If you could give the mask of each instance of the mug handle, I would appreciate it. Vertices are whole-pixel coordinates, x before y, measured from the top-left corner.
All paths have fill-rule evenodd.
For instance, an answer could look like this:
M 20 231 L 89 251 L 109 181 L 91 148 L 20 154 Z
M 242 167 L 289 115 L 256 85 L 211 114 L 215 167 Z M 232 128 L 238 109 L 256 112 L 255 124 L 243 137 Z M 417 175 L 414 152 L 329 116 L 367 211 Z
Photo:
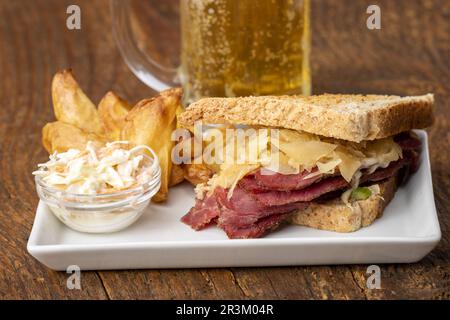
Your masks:
M 181 85 L 177 73 L 178 68 L 174 67 L 166 67 L 161 65 L 154 60 L 139 49 L 133 39 L 130 24 L 130 8 L 128 0 L 111 0 L 111 9 L 113 29 L 113 33 L 120 52 L 128 66 L 137 77 L 148 86 L 157 91 L 161 91 L 173 87 Z

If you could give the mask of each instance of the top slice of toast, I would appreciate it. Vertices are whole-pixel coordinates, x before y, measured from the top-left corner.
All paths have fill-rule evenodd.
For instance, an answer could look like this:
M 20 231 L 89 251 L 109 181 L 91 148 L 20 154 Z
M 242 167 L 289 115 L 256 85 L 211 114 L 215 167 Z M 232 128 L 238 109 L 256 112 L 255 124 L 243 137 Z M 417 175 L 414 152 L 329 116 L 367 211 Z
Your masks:
M 434 98 L 433 94 L 403 97 L 397 96 L 375 95 L 328 94 L 309 96 L 272 96 L 225 98 L 204 98 L 192 104 L 179 116 L 178 120 L 181 127 L 191 127 L 195 122 L 200 120 L 208 124 L 232 124 L 255 125 L 284 128 L 303 131 L 323 136 L 357 142 L 382 138 L 394 135 L 401 132 L 429 126 L 433 123 L 433 108 Z

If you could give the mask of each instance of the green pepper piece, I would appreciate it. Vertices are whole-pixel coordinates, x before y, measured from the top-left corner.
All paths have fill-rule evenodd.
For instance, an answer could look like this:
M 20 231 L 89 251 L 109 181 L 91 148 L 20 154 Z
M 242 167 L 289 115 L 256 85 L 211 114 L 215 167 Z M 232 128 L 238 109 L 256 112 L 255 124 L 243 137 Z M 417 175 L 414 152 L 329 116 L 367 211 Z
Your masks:
M 371 190 L 367 187 L 358 187 L 352 191 L 351 196 L 352 200 L 356 200 L 357 201 L 361 200 L 365 200 L 371 196 L 372 194 Z

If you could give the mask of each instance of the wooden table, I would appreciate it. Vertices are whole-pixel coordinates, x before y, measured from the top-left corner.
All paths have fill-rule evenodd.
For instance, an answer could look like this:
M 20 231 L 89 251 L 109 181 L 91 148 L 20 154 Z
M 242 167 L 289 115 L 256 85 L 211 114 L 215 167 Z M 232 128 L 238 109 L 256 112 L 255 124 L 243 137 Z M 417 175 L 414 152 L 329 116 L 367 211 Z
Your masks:
M 66 285 L 67 274 L 50 270 L 39 263 L 27 253 L 26 246 L 38 201 L 31 173 L 36 163 L 44 161 L 47 156 L 40 143 L 42 125 L 53 120 L 50 95 L 50 82 L 53 74 L 60 69 L 72 66 L 81 85 L 94 101 L 98 101 L 105 92 L 112 89 L 134 102 L 155 93 L 139 82 L 123 62 L 113 39 L 108 0 L 72 1 L 50 0 L 18 1 L 0 0 L 0 297 L 4 299 L 54 298 L 71 299 L 120 299 L 124 298 L 157 299 L 228 299 L 232 298 L 309 299 L 450 298 L 449 254 L 450 250 L 449 179 L 450 117 L 450 40 L 450 1 L 387 1 L 314 0 L 312 9 L 313 39 L 312 67 L 314 92 L 379 93 L 410 95 L 434 92 L 436 100 L 436 123 L 429 129 L 435 198 L 442 230 L 442 240 L 435 250 L 419 263 L 402 265 L 381 265 L 381 290 L 367 290 L 366 285 L 366 265 L 337 266 L 128 271 L 82 272 L 82 290 L 67 290 Z M 80 4 L 82 11 L 82 30 L 70 31 L 65 28 L 66 8 L 71 3 Z M 382 30 L 369 31 L 365 26 L 367 5 L 377 2 L 382 10 Z

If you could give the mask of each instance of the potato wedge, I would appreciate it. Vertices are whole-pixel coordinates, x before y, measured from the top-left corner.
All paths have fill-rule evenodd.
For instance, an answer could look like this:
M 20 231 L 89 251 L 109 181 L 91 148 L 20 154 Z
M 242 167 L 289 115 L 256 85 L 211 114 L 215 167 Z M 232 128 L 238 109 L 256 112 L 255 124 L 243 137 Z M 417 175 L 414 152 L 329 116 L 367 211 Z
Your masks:
M 130 141 L 136 144 L 143 144 L 147 145 L 153 149 L 159 157 L 161 169 L 161 186 L 160 190 L 153 199 L 155 202 L 166 201 L 168 194 L 168 189 L 170 181 L 170 175 L 172 171 L 172 165 L 171 154 L 174 143 L 171 139 L 171 134 L 176 128 L 176 113 L 181 103 L 182 90 L 177 88 L 164 91 L 154 98 L 143 100 L 136 105 L 128 114 L 125 119 L 125 123 L 121 133 L 121 139 Z
M 160 162 L 161 170 L 161 186 L 158 192 L 152 199 L 153 202 L 163 202 L 167 200 L 168 196 L 168 192 L 170 181 L 170 176 L 172 169 L 172 162 L 170 157 L 171 153 L 170 154 L 171 146 L 169 145 L 165 145 L 160 149 L 158 150 L 157 154 Z
M 103 135 L 103 129 L 96 107 L 87 96 L 83 92 L 74 78 L 71 70 L 64 70 L 55 74 L 52 83 L 52 95 L 54 111 L 57 120 L 70 124 L 86 132 L 90 132 L 99 135 Z
M 105 142 L 103 138 L 93 133 L 87 133 L 80 129 L 72 125 L 59 121 L 48 123 L 42 128 L 42 144 L 49 154 L 56 152 L 64 152 L 70 149 L 77 149 L 81 150 L 84 149 L 88 141 L 92 141 L 95 143 L 103 144 Z
M 104 129 L 105 134 L 108 139 L 112 141 L 120 140 L 120 133 L 123 126 L 125 122 L 125 118 L 129 111 L 131 110 L 132 106 L 113 92 L 109 91 L 103 98 L 100 102 L 98 106 L 98 113 Z
M 172 187 L 184 181 L 184 171 L 182 167 L 183 166 L 172 164 L 172 166 L 169 183 L 169 187 Z
M 202 183 L 205 183 L 213 176 L 214 172 L 213 170 L 204 164 L 197 164 L 191 163 L 193 164 L 185 164 L 182 166 L 184 173 L 184 178 L 192 184 L 195 185 Z

